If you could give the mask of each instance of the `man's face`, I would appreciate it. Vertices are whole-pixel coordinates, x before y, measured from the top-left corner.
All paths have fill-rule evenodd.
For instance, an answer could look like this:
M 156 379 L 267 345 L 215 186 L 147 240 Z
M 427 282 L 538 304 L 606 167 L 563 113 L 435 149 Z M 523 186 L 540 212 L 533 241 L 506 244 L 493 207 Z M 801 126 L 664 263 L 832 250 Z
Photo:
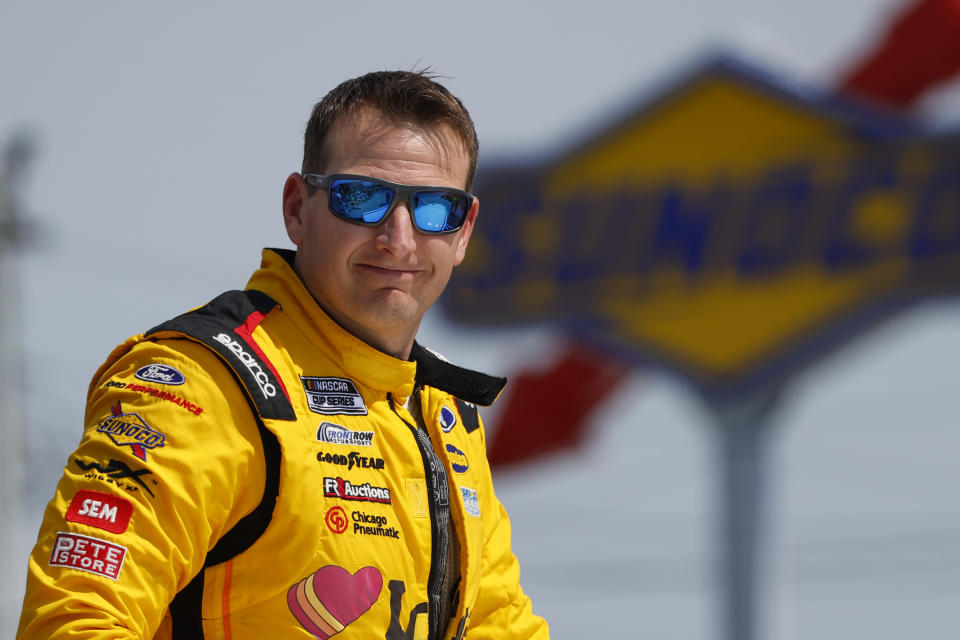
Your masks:
M 385 222 L 373 228 L 340 220 L 329 211 L 327 190 L 314 189 L 310 196 L 299 174 L 289 176 L 284 192 L 284 215 L 288 235 L 297 248 L 296 270 L 318 303 L 344 328 L 375 347 L 399 357 L 406 358 L 423 315 L 444 290 L 453 268 L 463 260 L 478 208 L 476 200 L 461 231 L 445 235 L 427 235 L 415 230 L 407 204 L 399 202 Z M 326 141 L 327 162 L 322 172 L 364 175 L 403 184 L 465 188 L 469 163 L 468 153 L 453 132 L 446 128 L 430 133 L 386 122 L 376 110 L 365 108 L 337 119 Z

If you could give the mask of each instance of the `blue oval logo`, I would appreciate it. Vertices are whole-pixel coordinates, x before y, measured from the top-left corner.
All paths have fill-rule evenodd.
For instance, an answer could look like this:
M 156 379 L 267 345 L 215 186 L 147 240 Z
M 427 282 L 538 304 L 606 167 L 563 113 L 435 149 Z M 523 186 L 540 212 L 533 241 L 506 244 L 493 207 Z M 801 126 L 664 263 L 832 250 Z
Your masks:
M 168 385 L 181 385 L 185 383 L 185 376 L 178 370 L 171 366 L 156 363 L 143 366 L 135 372 L 135 377 L 144 381 Z
M 443 406 L 440 411 L 438 421 L 441 428 L 445 433 L 449 432 L 453 429 L 457 422 L 456 416 L 452 410 L 446 406 Z
M 469 467 L 467 455 L 451 444 L 446 444 L 446 449 L 450 454 L 451 466 L 454 471 L 458 473 L 463 473 L 467 471 Z

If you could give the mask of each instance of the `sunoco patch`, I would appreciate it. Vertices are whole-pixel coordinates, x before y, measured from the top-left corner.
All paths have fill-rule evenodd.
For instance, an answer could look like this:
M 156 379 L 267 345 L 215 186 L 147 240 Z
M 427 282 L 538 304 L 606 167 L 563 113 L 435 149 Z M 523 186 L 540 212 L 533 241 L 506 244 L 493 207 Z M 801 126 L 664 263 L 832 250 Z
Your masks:
M 123 413 L 121 403 L 117 402 L 111 409 L 111 414 L 101 419 L 96 431 L 106 434 L 118 447 L 129 446 L 135 456 L 146 462 L 146 450 L 165 446 L 165 435 L 151 427 L 136 413 Z
M 349 414 L 347 415 L 366 415 L 367 411 L 363 398 L 352 381 L 347 379 L 334 377 L 307 377 L 301 376 L 300 378 L 305 391 L 309 408 L 312 412 L 327 415 Z

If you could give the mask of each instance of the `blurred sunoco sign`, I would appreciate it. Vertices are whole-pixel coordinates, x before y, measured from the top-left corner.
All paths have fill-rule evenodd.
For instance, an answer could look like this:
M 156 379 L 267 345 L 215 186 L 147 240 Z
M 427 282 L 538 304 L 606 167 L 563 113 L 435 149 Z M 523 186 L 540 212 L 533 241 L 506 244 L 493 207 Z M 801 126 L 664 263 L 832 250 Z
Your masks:
M 923 297 L 960 291 L 960 135 L 929 135 L 903 122 L 829 99 L 791 90 L 773 79 L 729 61 L 717 61 L 702 68 L 563 154 L 539 164 L 486 167 L 476 183 L 482 211 L 466 262 L 457 272 L 443 301 L 448 313 L 459 322 L 496 324 L 553 322 L 579 337 L 677 370 L 710 394 L 739 393 L 775 381 L 869 325 Z

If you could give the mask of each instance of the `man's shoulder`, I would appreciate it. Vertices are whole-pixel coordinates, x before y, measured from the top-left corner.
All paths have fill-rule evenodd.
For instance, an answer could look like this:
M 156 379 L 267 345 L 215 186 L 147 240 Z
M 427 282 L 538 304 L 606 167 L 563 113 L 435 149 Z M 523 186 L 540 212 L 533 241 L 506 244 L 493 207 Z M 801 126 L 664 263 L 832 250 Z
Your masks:
M 456 365 L 434 351 L 415 342 L 411 351 L 411 357 L 417 364 L 417 379 L 419 383 L 441 390 L 468 404 L 487 406 L 493 403 L 499 395 L 506 383 L 506 378 L 491 375 Z

